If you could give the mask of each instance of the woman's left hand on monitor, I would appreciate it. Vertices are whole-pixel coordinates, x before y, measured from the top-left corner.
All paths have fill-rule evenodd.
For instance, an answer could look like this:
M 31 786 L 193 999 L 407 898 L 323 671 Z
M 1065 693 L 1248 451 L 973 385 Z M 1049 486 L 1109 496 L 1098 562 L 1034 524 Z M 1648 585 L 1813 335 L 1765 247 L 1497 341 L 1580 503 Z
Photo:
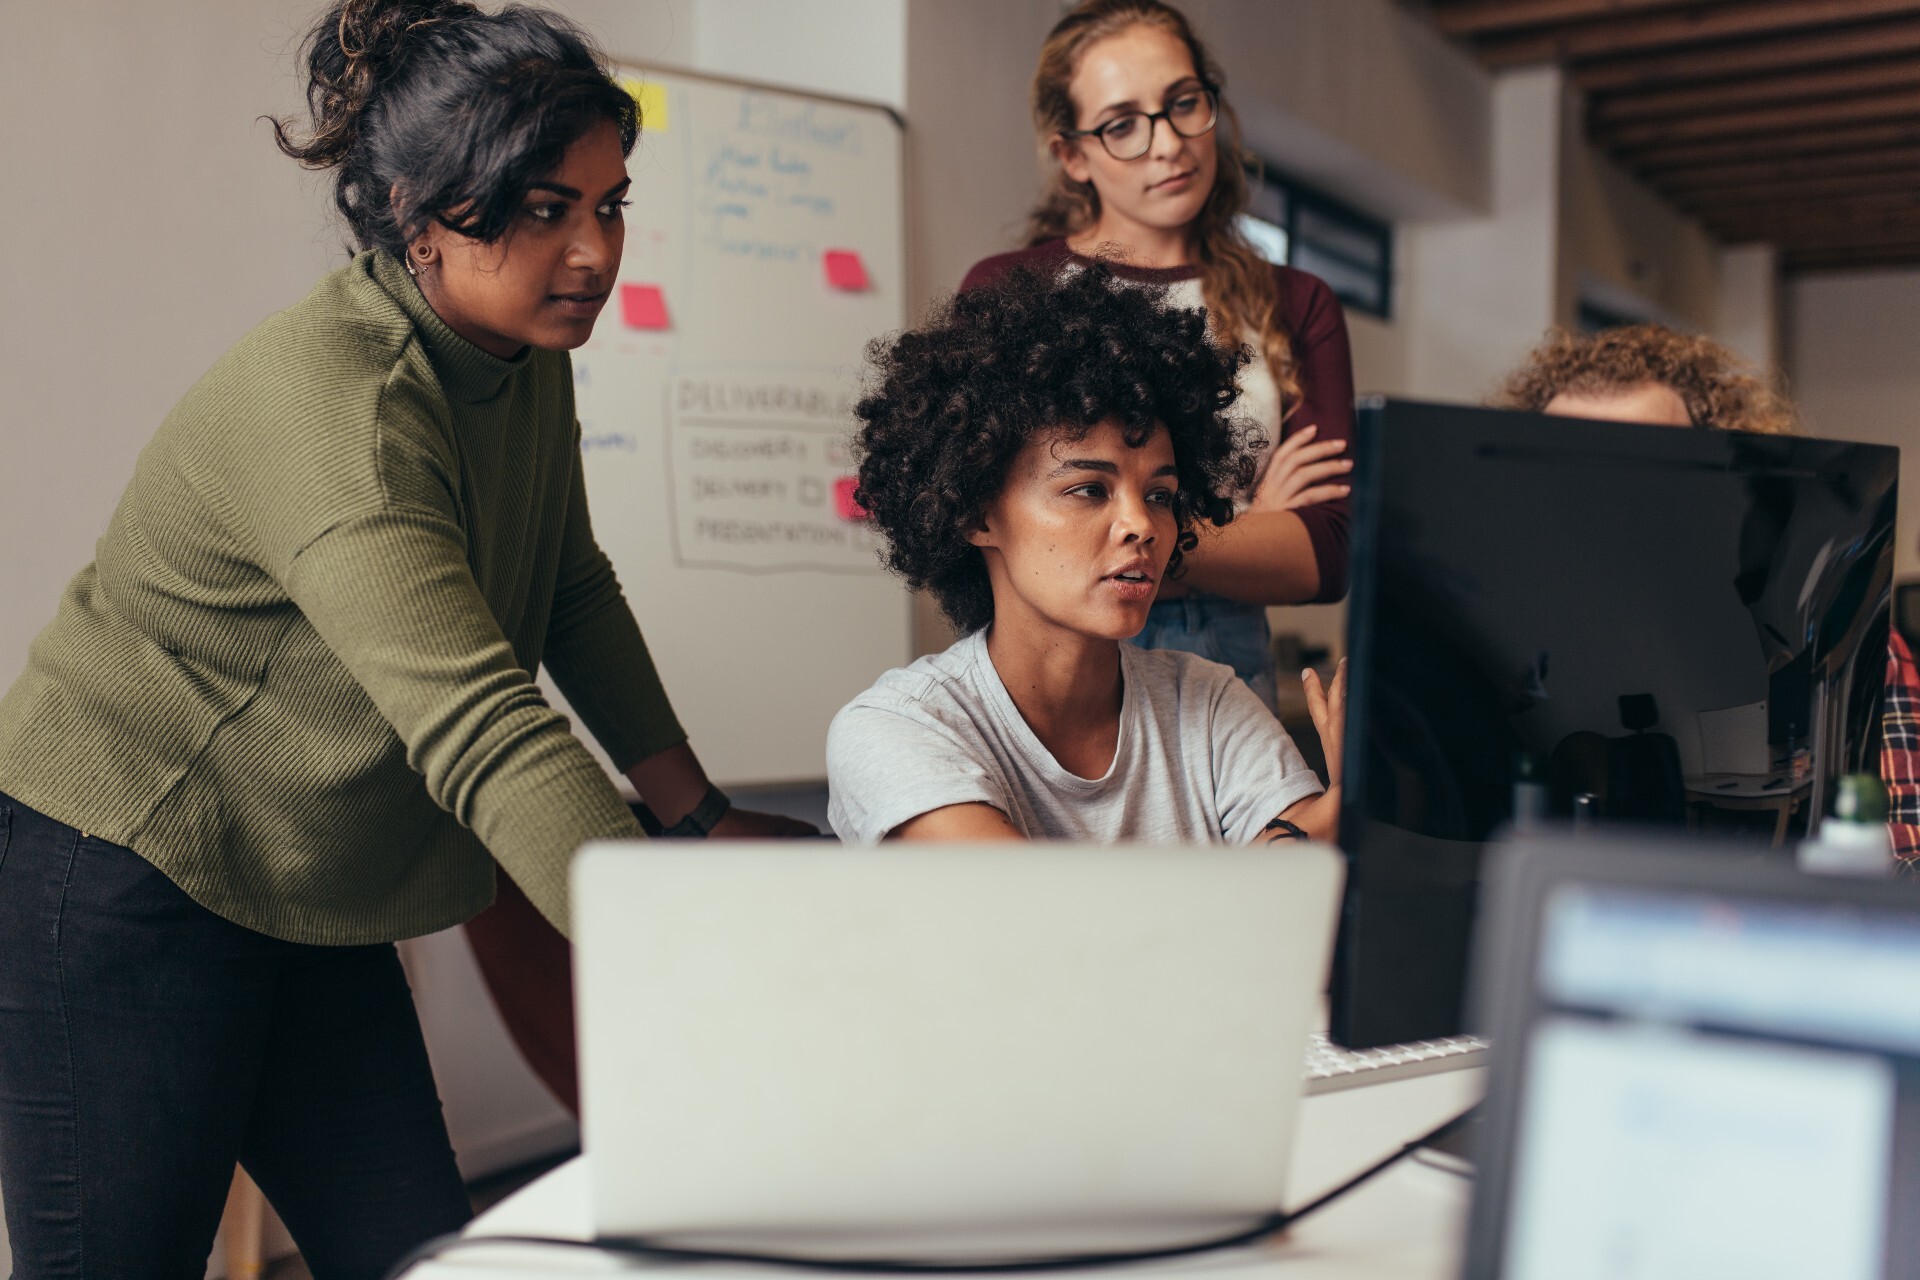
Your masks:
M 1330 685 L 1324 685 L 1316 671 L 1311 668 L 1304 669 L 1301 677 L 1310 715 L 1321 743 L 1328 770 L 1329 792 L 1337 791 L 1341 785 L 1346 705 L 1347 659 L 1341 658 Z
M 1346 685 L 1346 660 L 1342 659 L 1330 684 L 1323 684 L 1316 672 L 1309 668 L 1302 673 L 1302 681 L 1312 719 L 1322 745 L 1327 764 L 1329 787 L 1322 793 L 1297 803 L 1283 812 L 1264 832 L 1267 842 L 1297 837 L 1294 827 L 1313 840 L 1332 841 L 1338 833 L 1341 787 Z

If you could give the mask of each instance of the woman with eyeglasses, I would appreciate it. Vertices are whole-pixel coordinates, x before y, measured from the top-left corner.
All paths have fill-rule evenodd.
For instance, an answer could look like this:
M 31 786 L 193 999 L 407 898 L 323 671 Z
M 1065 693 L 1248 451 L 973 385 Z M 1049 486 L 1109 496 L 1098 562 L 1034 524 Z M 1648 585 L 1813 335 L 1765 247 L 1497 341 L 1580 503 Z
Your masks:
M 1031 93 L 1033 118 L 1049 169 L 1046 191 L 1028 220 L 1027 248 L 983 260 L 966 275 L 962 290 L 994 281 L 1021 264 L 1063 270 L 1101 258 L 1122 278 L 1167 286 L 1172 305 L 1205 306 L 1215 341 L 1249 345 L 1257 356 L 1241 372 L 1239 411 L 1253 418 L 1266 439 L 1253 486 L 1239 497 L 1240 515 L 1224 528 L 1204 526 L 1179 578 L 1163 583 L 1137 646 L 1186 650 L 1228 664 L 1271 708 L 1276 696 L 1265 607 L 1338 600 L 1346 593 L 1352 377 L 1344 315 L 1328 285 L 1312 275 L 1264 260 L 1238 226 L 1249 192 L 1236 117 L 1221 97 L 1222 76 L 1181 12 L 1157 0 L 1086 0 L 1057 23 L 1043 46 Z

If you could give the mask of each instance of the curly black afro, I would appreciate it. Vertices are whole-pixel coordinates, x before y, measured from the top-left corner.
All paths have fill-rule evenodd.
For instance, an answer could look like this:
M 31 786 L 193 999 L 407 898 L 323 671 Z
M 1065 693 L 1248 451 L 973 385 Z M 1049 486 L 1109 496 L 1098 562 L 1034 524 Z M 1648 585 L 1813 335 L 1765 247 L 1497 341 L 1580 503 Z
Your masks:
M 868 390 L 856 407 L 860 465 L 857 498 L 887 541 L 883 562 L 917 589 L 931 589 L 948 618 L 965 634 L 991 622 L 993 603 L 985 562 L 966 534 L 979 528 L 1017 453 L 1037 434 L 1063 431 L 1075 441 L 1103 423 L 1120 427 L 1130 447 L 1144 447 L 1159 423 L 1169 431 L 1178 471 L 1174 508 L 1179 532 L 1168 575 L 1196 543 L 1195 520 L 1224 525 L 1233 517 L 1233 499 L 1253 482 L 1259 431 L 1231 416 L 1238 371 L 1251 357 L 1245 349 L 1225 349 L 1210 340 L 1204 312 L 1168 307 L 1160 290 L 1116 279 L 1104 266 L 1094 265 L 1063 273 L 1022 269 L 945 301 L 918 329 L 870 343 Z

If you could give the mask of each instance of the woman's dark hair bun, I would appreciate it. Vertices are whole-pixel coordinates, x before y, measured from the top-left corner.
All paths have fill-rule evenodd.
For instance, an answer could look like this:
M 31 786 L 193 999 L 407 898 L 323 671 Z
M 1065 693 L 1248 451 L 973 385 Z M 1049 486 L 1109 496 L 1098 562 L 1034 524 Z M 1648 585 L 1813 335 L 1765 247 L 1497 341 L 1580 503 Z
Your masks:
M 475 6 L 455 0 L 343 0 L 328 11 L 310 34 L 307 51 L 308 103 L 313 128 L 304 142 L 296 142 L 279 119 L 273 122 L 282 151 L 312 168 L 334 167 L 347 157 L 355 140 L 361 115 L 405 47 L 407 36 L 426 24 L 478 14 Z
M 335 0 L 310 31 L 304 46 L 310 128 L 300 137 L 287 120 L 271 119 L 279 149 L 310 168 L 335 170 L 335 202 L 359 245 L 400 254 L 431 220 L 485 241 L 505 235 L 531 183 L 558 165 L 565 149 L 597 123 L 615 124 L 625 154 L 637 138 L 640 122 L 633 98 L 614 82 L 604 60 L 582 30 L 552 11 L 514 4 L 491 13 L 463 0 Z

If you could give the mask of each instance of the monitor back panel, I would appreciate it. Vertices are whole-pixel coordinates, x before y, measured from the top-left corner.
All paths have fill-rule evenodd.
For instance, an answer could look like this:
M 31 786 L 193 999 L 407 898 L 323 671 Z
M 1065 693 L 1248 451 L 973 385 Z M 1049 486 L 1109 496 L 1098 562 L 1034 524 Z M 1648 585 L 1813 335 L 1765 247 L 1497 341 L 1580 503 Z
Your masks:
M 1483 844 L 1531 801 L 1545 818 L 1565 820 L 1585 794 L 1601 822 L 1773 833 L 1783 811 L 1793 832 L 1827 801 L 1834 779 L 1875 759 L 1890 596 L 1897 450 L 1838 441 L 1734 434 L 1388 401 L 1365 404 L 1359 418 L 1354 575 L 1349 621 L 1351 678 L 1341 845 L 1353 859 L 1336 968 L 1332 1033 L 1355 1047 L 1458 1033 Z

